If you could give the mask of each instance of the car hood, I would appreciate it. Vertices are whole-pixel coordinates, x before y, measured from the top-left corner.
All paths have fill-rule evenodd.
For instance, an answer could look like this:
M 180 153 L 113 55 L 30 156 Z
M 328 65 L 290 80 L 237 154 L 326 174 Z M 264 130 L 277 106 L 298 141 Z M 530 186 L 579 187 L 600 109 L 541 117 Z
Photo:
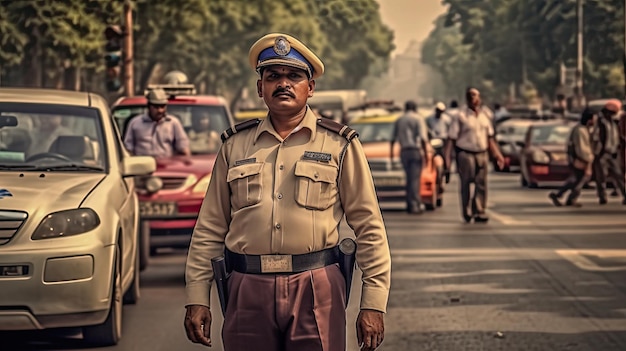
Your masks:
M 216 159 L 216 154 L 206 154 L 204 155 L 193 155 L 187 159 L 186 157 L 177 156 L 169 158 L 161 158 L 156 160 L 157 164 L 157 168 L 155 172 L 156 175 L 164 173 L 177 173 L 194 174 L 200 176 L 211 173 Z
M 30 172 L 1 172 L 0 177 L 0 208 L 4 210 L 18 210 L 32 213 L 41 209 L 47 213 L 63 209 L 78 208 L 81 203 L 90 192 L 106 175 L 101 173 L 95 174 L 86 173 L 74 174 L 63 172 L 52 173 Z
M 542 150 L 549 153 L 559 153 L 566 152 L 568 147 L 564 144 L 540 144 L 538 145 L 533 145 L 534 148 Z
M 367 142 L 362 144 L 364 152 L 367 158 L 389 158 L 390 148 L 390 141 L 385 141 L 383 142 Z M 394 146 L 394 155 L 399 157 L 400 151 L 400 147 L 397 142 Z

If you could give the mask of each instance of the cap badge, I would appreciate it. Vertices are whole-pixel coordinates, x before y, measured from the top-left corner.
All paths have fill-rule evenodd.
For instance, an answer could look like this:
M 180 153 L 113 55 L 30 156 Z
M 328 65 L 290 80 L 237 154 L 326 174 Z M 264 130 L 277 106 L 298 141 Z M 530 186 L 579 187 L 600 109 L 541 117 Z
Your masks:
M 281 56 L 285 56 L 290 53 L 291 48 L 289 43 L 285 37 L 284 36 L 280 36 L 275 39 L 275 43 L 273 49 L 275 53 Z

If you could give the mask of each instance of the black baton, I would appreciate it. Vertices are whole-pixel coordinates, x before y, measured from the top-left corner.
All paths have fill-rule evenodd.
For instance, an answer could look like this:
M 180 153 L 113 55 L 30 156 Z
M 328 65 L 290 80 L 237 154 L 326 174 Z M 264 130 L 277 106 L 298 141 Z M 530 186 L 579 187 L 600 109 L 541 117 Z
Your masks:
M 351 238 L 344 238 L 339 245 L 339 266 L 342 273 L 343 273 L 346 285 L 346 306 L 347 306 L 350 294 L 352 280 L 355 267 L 356 255 L 355 256 L 357 246 L 355 241 Z
M 216 284 L 218 294 L 222 312 L 225 317 L 228 299 L 228 290 L 227 281 L 229 277 L 226 267 L 225 258 L 223 255 L 216 257 L 211 259 L 211 264 L 213 269 L 214 275 L 214 280 Z

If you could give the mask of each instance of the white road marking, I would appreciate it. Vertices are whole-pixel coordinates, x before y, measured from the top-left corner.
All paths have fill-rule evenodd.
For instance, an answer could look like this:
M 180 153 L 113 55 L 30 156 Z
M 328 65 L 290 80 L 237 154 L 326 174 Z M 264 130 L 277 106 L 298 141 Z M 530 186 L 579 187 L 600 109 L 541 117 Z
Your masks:
M 505 215 L 492 210 L 489 210 L 489 215 L 501 223 L 507 225 L 512 225 L 510 226 L 517 225 L 523 226 L 526 225 L 532 225 L 532 222 L 524 220 L 518 220 L 511 216 Z
M 619 271 L 626 271 L 626 250 L 580 250 L 564 249 L 562 250 L 556 250 L 556 253 L 578 267 L 583 270 L 592 271 L 612 272 Z M 624 262 L 624 265 L 606 267 L 600 266 L 591 260 L 586 256 L 593 256 L 604 259 L 610 259 L 614 261 Z

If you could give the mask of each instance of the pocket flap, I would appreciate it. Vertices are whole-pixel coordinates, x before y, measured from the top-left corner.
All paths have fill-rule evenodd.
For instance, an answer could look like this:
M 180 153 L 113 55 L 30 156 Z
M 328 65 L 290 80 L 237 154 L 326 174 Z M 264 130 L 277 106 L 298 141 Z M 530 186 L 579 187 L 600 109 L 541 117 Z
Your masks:
M 306 177 L 314 181 L 319 181 L 327 183 L 332 183 L 336 182 L 338 171 L 336 167 L 329 165 L 305 161 L 296 161 L 295 174 L 297 176 Z
M 245 178 L 250 176 L 259 174 L 262 169 L 263 163 L 249 163 L 251 164 L 246 164 L 233 167 L 228 170 L 227 183 L 237 179 Z

